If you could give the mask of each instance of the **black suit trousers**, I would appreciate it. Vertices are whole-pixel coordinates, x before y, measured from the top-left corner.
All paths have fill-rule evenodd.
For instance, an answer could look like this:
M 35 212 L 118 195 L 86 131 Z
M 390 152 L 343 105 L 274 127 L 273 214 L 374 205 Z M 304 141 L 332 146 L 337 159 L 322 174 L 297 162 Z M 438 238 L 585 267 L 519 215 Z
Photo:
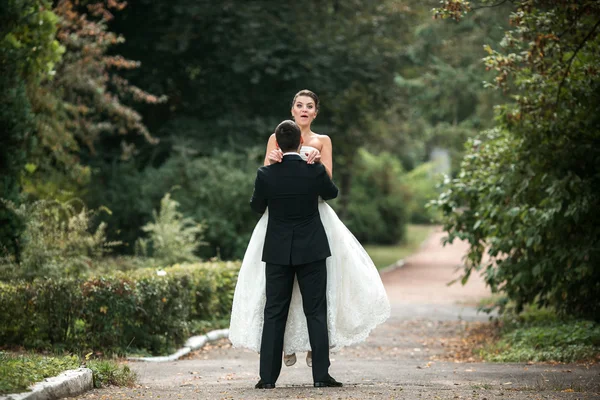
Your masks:
M 326 296 L 327 278 L 326 259 L 296 266 L 290 265 L 266 264 L 266 303 L 264 311 L 264 324 L 262 336 L 260 356 L 260 377 L 264 383 L 275 383 L 281 372 L 284 335 L 293 288 L 294 277 L 297 276 L 300 290 L 302 295 L 303 307 L 307 322 L 310 343 L 312 351 L 312 365 L 313 381 L 318 382 L 327 381 L 330 362 L 329 357 L 329 343 L 327 323 L 327 305 Z

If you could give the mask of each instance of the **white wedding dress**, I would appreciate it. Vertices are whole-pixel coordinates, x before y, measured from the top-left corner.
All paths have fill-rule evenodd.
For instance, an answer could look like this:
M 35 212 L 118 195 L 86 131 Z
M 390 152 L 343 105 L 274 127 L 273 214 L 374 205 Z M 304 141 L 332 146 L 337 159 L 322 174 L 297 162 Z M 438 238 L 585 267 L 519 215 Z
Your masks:
M 363 247 L 341 221 L 333 210 L 327 203 L 320 201 L 319 212 L 329 243 L 332 256 L 327 258 L 327 305 L 329 340 L 331 350 L 335 350 L 363 341 L 376 326 L 386 320 L 390 314 L 390 304 L 377 269 Z M 229 332 L 229 339 L 234 347 L 243 347 L 259 352 L 261 343 L 266 295 L 265 263 L 261 261 L 268 220 L 268 208 L 255 227 L 246 251 L 239 274 L 234 296 Z M 284 338 L 284 354 L 310 351 L 310 346 L 306 320 L 303 310 L 300 290 L 296 279 L 294 286 Z M 302 158 L 306 158 L 304 153 L 314 149 L 304 145 L 300 151 Z

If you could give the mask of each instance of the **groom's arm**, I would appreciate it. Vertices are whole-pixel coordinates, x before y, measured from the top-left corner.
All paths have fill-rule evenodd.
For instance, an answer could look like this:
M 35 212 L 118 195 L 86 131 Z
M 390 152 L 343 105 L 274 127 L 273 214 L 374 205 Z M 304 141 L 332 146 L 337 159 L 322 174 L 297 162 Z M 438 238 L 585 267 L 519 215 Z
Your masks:
M 250 203 L 251 208 L 256 212 L 260 214 L 264 213 L 267 207 L 267 202 L 265 190 L 264 179 L 264 171 L 262 171 L 262 168 L 258 168 L 257 174 L 254 187 L 254 191 L 251 198 Z
M 336 198 L 338 195 L 338 189 L 329 176 L 325 168 L 321 164 L 317 164 L 321 167 L 319 171 L 320 189 L 319 194 L 323 200 L 328 200 Z

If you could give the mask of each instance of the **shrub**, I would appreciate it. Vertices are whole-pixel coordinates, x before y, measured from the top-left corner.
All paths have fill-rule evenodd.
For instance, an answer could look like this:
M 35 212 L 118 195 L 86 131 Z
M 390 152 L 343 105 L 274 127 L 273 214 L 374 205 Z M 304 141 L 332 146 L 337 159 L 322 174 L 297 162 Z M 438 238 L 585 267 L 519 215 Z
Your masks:
M 427 206 L 430 201 L 436 199 L 439 195 L 438 191 L 436 188 L 438 181 L 434 175 L 435 163 L 426 163 L 418 166 L 404 175 L 404 181 L 406 186 L 407 210 L 409 221 L 416 224 L 425 224 L 439 220 L 440 216 L 438 211 Z
M 120 365 L 114 361 L 108 360 L 92 360 L 86 363 L 86 367 L 92 370 L 93 374 L 93 384 L 95 388 L 100 388 L 104 386 L 133 386 L 137 378 L 137 374 L 126 365 Z
M 200 245 L 205 243 L 200 242 L 200 236 L 204 230 L 203 226 L 198 224 L 192 219 L 188 217 L 186 218 L 178 211 L 179 203 L 171 198 L 169 192 L 162 198 L 159 212 L 153 212 L 154 222 L 149 222 L 141 228 L 143 231 L 149 234 L 149 239 L 139 239 L 136 243 L 136 253 L 140 253 L 145 256 L 150 255 L 160 263 L 168 264 L 172 264 L 180 262 L 190 262 L 199 260 L 194 253 Z
M 173 192 L 173 198 L 179 202 L 182 214 L 197 221 L 202 221 L 206 228 L 202 235 L 208 245 L 200 249 L 199 256 L 207 258 L 216 256 L 225 259 L 233 259 L 242 258 L 252 231 L 259 217 L 251 209 L 248 202 L 252 194 L 254 180 L 258 164 L 248 155 L 225 152 L 209 157 L 195 157 L 185 154 L 174 154 L 159 168 L 148 168 L 144 171 L 143 194 L 149 198 L 157 198 L 174 187 L 178 187 Z
M 122 240 L 126 245 L 120 251 L 133 253 L 135 241 L 144 234 L 140 228 L 152 220 L 152 210 L 158 208 L 165 193 L 171 192 L 171 198 L 179 203 L 178 210 L 184 216 L 203 223 L 205 229 L 202 236 L 207 245 L 199 248 L 195 255 L 205 259 L 216 257 L 224 259 L 235 259 L 242 258 L 258 216 L 248 207 L 258 164 L 253 154 L 225 152 L 212 156 L 192 154 L 192 149 L 173 149 L 170 156 L 158 166 L 137 167 L 132 161 L 97 165 L 87 201 L 92 206 L 106 205 L 112 211 L 111 215 L 102 214 L 102 220 L 109 224 L 108 234 L 111 240 Z
M 76 351 L 91 350 L 95 352 L 123 354 L 137 350 L 160 354 L 171 351 L 185 341 L 191 330 L 190 326 L 201 326 L 207 322 L 226 319 L 229 315 L 240 263 L 210 263 L 178 265 L 165 269 L 163 275 L 152 269 L 135 270 L 129 273 L 116 273 L 112 275 L 82 279 L 35 280 L 31 282 L 0 283 L 0 309 L 7 311 L 0 314 L 0 343 L 34 349 L 55 349 Z
M 510 309 L 501 319 L 502 323 L 501 336 L 498 342 L 482 350 L 482 355 L 487 361 L 504 362 L 550 361 L 563 362 L 575 362 L 583 360 L 593 360 L 600 352 L 600 325 L 591 321 L 569 318 L 559 318 L 554 310 L 545 308 L 527 307 L 520 315 L 516 315 L 514 309 Z
M 391 244 L 397 243 L 404 238 L 407 213 L 405 186 L 402 181 L 403 173 L 401 165 L 398 159 L 392 155 L 384 152 L 379 155 L 374 155 L 361 148 L 359 152 L 358 163 L 355 168 L 355 174 L 353 178 L 350 198 L 345 223 L 359 241 L 366 243 Z
M 81 283 L 82 301 L 81 313 L 76 316 L 82 320 L 85 332 L 84 343 L 87 348 L 109 352 L 118 352 L 123 349 L 127 349 L 129 344 L 135 336 L 139 312 L 139 294 L 136 288 L 136 282 L 123 276 L 110 276 L 106 277 L 92 278 Z
M 92 217 L 98 212 L 87 209 L 85 206 L 75 206 L 76 200 L 61 202 L 53 200 L 39 200 L 32 203 L 24 203 L 17 207 L 11 202 L 4 202 L 14 213 L 25 221 L 25 228 L 21 237 L 22 249 L 19 262 L 11 257 L 0 258 L 0 270 L 4 280 L 21 278 L 32 281 L 35 277 L 53 278 L 64 276 L 82 276 L 88 271 L 94 261 L 99 259 L 112 247 L 119 243 L 106 241 L 105 231 L 106 225 L 102 223 L 92 233 L 91 228 Z
M 533 7 L 529 1 L 514 1 L 520 11 L 511 17 L 511 26 L 497 50 L 486 47 L 489 56 L 484 59 L 487 68 L 496 71 L 497 77 L 486 85 L 497 90 L 512 91 L 513 102 L 496 107 L 497 126 L 470 140 L 457 177 L 445 183 L 443 192 L 435 203 L 442 213 L 448 241 L 465 240 L 470 246 L 465 263 L 464 280 L 472 273 L 481 271 L 492 291 L 505 294 L 520 309 L 529 304 L 551 307 L 564 314 L 600 321 L 600 186 L 600 112 L 600 75 L 596 72 L 600 61 L 598 25 L 600 3 L 592 2 L 583 5 L 573 0 L 556 7 L 549 1 L 537 1 Z M 468 2 L 446 2 L 446 10 L 459 19 L 469 7 Z

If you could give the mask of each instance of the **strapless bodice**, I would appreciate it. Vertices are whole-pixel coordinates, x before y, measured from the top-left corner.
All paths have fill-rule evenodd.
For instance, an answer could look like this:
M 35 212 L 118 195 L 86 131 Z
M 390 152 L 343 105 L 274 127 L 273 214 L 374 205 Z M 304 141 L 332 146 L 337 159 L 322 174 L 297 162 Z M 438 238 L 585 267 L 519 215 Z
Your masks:
M 300 150 L 300 155 L 304 161 L 305 160 L 307 159 L 307 155 L 304 153 L 307 153 L 313 150 L 317 150 L 317 149 L 311 146 L 307 146 L 303 145 Z

